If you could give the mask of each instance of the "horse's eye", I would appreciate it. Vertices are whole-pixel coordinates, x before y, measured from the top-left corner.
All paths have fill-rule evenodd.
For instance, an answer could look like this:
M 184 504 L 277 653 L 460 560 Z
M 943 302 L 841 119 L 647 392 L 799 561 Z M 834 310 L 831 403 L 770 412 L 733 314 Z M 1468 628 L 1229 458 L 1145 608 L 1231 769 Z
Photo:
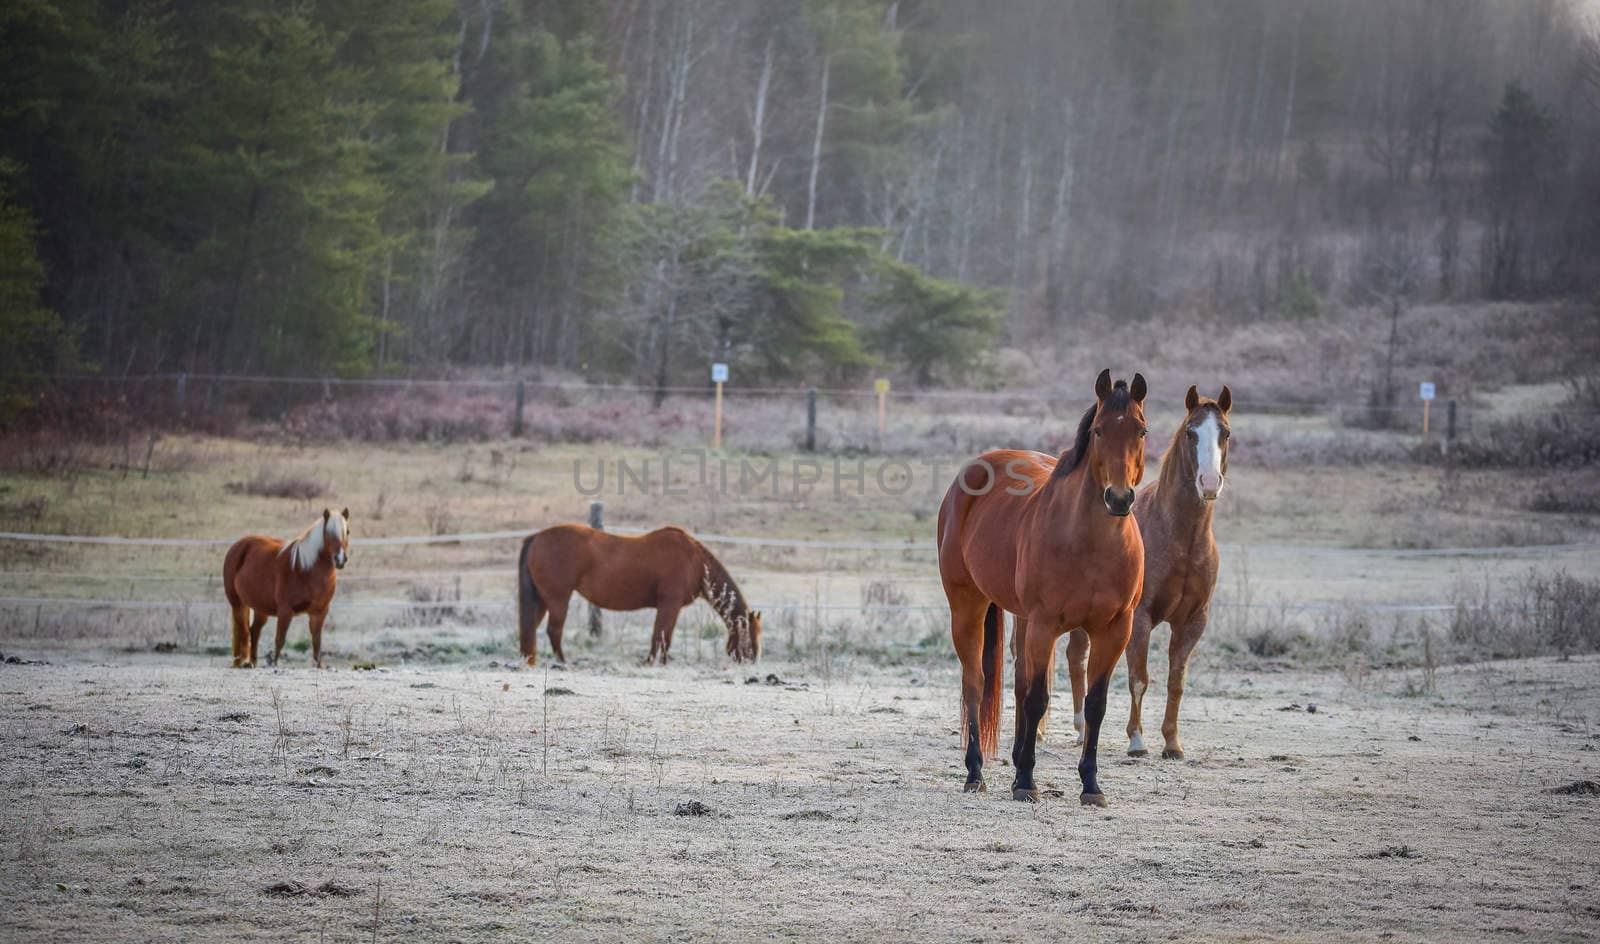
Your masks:
M 1226 441 L 1230 436 L 1230 430 L 1224 429 L 1219 432 L 1219 439 Z
M 1102 430 L 1098 427 L 1093 427 L 1092 430 L 1092 434 L 1096 437 L 1100 437 L 1102 434 Z
M 1141 440 L 1147 436 L 1147 429 L 1140 429 L 1139 434 Z

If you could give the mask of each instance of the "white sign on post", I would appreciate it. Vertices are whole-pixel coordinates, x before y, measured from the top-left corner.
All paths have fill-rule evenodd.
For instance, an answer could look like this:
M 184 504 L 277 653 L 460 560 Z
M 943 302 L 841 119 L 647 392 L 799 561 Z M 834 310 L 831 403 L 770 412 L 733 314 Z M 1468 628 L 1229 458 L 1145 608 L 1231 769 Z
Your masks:
M 1419 396 L 1422 401 L 1430 401 L 1435 398 L 1435 384 L 1431 382 L 1422 382 L 1420 385 Z
M 728 381 L 729 372 L 727 363 L 713 363 L 711 379 L 715 383 L 723 383 Z

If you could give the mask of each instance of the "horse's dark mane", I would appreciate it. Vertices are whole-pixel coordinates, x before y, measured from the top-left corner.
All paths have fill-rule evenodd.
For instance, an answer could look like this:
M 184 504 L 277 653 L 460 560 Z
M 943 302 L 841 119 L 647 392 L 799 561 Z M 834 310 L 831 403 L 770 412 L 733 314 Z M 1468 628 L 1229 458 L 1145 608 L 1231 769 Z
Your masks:
M 1094 421 L 1100 404 L 1089 406 L 1081 418 L 1072 449 L 1061 456 L 1051 476 L 1063 478 L 1070 474 L 1080 465 L 1087 454 Z M 1127 382 L 1118 380 L 1115 384 L 1110 395 L 1106 398 L 1105 405 L 1110 410 L 1127 410 L 1130 398 Z

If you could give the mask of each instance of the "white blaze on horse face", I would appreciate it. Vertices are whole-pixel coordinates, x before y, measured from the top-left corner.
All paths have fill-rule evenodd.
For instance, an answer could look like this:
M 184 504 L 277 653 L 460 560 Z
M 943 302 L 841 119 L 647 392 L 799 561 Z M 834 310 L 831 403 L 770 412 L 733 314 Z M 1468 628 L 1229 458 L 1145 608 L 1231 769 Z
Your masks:
M 345 519 L 339 515 L 334 515 L 329 518 L 326 526 L 326 530 L 334 545 L 334 562 L 336 566 L 341 568 L 347 563 L 347 525 Z
M 1220 424 L 1215 414 L 1208 411 L 1205 419 L 1194 428 L 1197 436 L 1196 449 L 1196 488 L 1202 500 L 1209 501 L 1215 500 L 1223 489 L 1224 481 L 1221 466 Z

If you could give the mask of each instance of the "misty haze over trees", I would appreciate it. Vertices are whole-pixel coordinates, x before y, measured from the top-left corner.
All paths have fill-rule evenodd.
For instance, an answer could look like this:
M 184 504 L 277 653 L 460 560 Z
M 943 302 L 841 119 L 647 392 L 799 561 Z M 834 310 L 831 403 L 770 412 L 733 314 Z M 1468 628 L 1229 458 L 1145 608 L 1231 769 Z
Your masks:
M 1088 321 L 1176 315 L 1227 320 L 1333 318 L 1341 305 L 1587 295 L 1600 289 L 1600 57 L 1591 5 L 1572 0 L 1028 0 L 995 4 L 862 0 L 452 0 L 222 3 L 11 0 L 0 11 L 0 325 L 7 339 L 0 369 L 9 379 L 62 369 L 399 373 L 453 366 L 544 367 L 664 386 L 699 382 L 713 357 L 766 380 L 839 380 L 878 365 L 918 383 L 960 382 L 994 343 L 1050 350 Z

